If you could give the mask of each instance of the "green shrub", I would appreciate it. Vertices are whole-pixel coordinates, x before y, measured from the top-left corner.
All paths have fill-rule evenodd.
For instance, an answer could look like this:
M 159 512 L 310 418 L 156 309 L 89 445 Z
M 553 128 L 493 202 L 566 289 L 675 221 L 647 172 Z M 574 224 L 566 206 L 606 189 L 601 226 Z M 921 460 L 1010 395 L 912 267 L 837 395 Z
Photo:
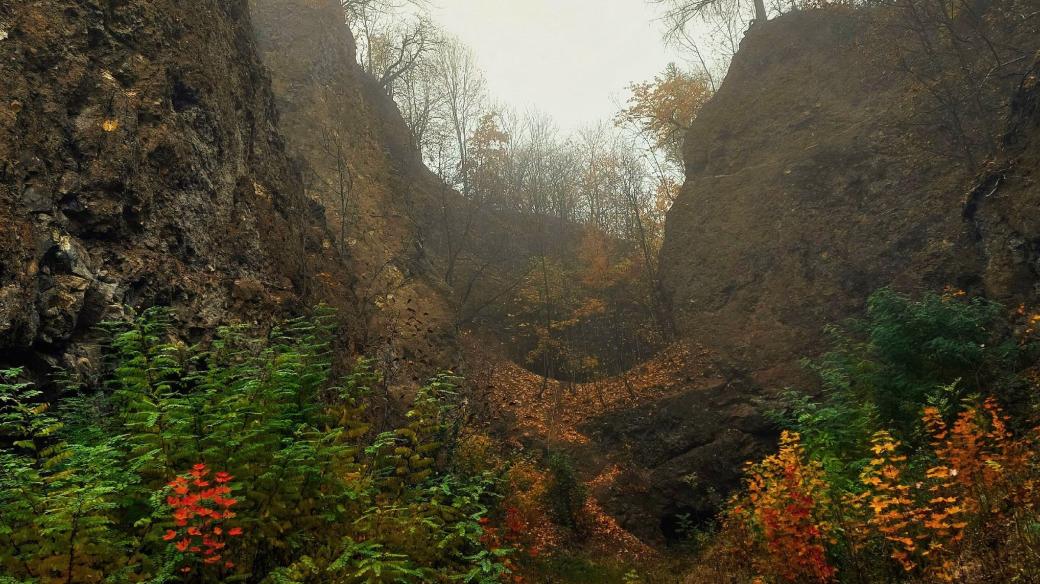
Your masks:
M 189 347 L 174 338 L 167 313 L 155 308 L 133 322 L 109 325 L 109 372 L 103 387 L 84 389 L 66 381 L 66 394 L 54 415 L 31 384 L 18 382 L 20 371 L 0 371 L 0 571 L 13 579 L 40 582 L 216 581 L 321 582 L 490 582 L 506 571 L 502 558 L 509 551 L 490 549 L 484 542 L 482 521 L 498 502 L 496 477 L 451 475 L 439 464 L 458 415 L 456 379 L 445 373 L 420 390 L 405 427 L 375 436 L 366 418 L 365 398 L 379 378 L 364 359 L 343 380 L 331 377 L 332 314 L 321 308 L 311 317 L 291 320 L 260 337 L 241 327 L 221 328 L 212 343 Z M 188 529 L 177 509 L 187 508 L 204 521 L 211 510 L 197 505 L 193 493 L 206 491 L 209 475 L 198 475 L 190 491 L 177 482 L 193 469 L 210 468 L 229 489 L 204 497 L 220 501 L 235 527 L 232 539 L 212 542 L 219 553 L 191 549 L 181 534 Z
M 566 455 L 559 453 L 552 453 L 548 459 L 548 467 L 550 479 L 546 494 L 551 512 L 557 523 L 570 529 L 581 530 L 583 526 L 582 517 L 587 495 L 587 491 L 584 485 L 577 476 L 572 462 Z
M 1013 404 L 1022 401 L 1008 390 L 1016 385 L 1015 374 L 1030 351 L 1010 337 L 1006 313 L 1000 305 L 980 298 L 969 299 L 960 293 L 927 294 L 917 299 L 884 288 L 870 296 L 865 317 L 828 329 L 833 349 L 821 357 L 805 363 L 822 380 L 823 394 L 820 399 L 796 391 L 784 394 L 784 407 L 774 415 L 783 427 L 799 433 L 807 450 L 840 482 L 855 483 L 870 457 L 865 447 L 877 427 L 890 428 L 899 439 L 910 444 L 919 443 L 918 426 L 921 408 L 928 403 L 948 412 L 968 397 L 991 392 Z

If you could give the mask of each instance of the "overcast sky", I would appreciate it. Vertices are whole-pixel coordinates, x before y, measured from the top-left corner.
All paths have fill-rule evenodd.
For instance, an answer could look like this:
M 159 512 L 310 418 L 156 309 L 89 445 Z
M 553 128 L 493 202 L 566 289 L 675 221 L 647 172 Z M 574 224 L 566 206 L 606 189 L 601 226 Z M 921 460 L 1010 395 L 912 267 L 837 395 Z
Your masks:
M 656 9 L 644 0 L 432 0 L 434 19 L 473 49 L 487 77 L 492 98 L 521 110 L 535 107 L 552 115 L 563 128 L 572 129 L 589 122 L 613 118 L 617 101 L 624 101 L 629 83 L 650 79 L 670 62 L 681 60 L 661 41 L 660 24 L 655 21 Z

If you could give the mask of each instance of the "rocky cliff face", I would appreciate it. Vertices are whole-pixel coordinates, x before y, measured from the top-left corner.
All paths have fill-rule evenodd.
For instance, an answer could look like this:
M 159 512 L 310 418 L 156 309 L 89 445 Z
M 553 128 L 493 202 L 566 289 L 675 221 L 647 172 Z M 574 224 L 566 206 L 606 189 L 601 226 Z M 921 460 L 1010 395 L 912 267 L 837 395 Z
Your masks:
M 1015 243 L 1017 252 L 1002 252 L 1004 243 L 976 243 L 977 238 L 1006 229 L 1029 232 L 1026 209 L 1011 210 L 999 220 L 980 219 L 979 228 L 964 221 L 964 204 L 977 170 L 936 148 L 941 128 L 920 124 L 920 112 L 929 105 L 912 91 L 909 77 L 869 56 L 883 54 L 887 37 L 870 29 L 856 12 L 812 11 L 791 14 L 750 29 L 717 96 L 706 106 L 688 136 L 686 146 L 687 180 L 683 193 L 669 214 L 661 268 L 682 334 L 721 350 L 746 368 L 765 368 L 819 351 L 822 327 L 859 311 L 869 293 L 887 284 L 908 291 L 957 286 L 978 289 L 982 280 L 1018 295 L 1028 274 L 1017 270 L 1016 281 L 999 283 L 1010 255 L 1025 253 L 1028 242 Z M 986 254 L 992 269 L 982 277 Z
M 605 453 L 625 471 L 610 489 L 594 489 L 593 494 L 623 527 L 647 541 L 683 540 L 682 522 L 701 524 L 713 519 L 731 492 L 740 486 L 744 463 L 759 459 L 775 445 L 776 433 L 772 423 L 761 413 L 754 398 L 760 391 L 747 380 L 737 379 L 707 383 L 691 374 L 681 384 L 685 389 L 677 394 L 599 416 L 582 427 L 598 450 Z
M 293 156 L 302 163 L 308 196 L 327 210 L 337 246 L 348 256 L 358 280 L 349 290 L 348 309 L 358 350 L 382 359 L 393 382 L 411 383 L 438 368 L 450 366 L 455 359 L 452 311 L 449 294 L 433 264 L 437 250 L 427 244 L 437 227 L 443 196 L 456 203 L 459 195 L 449 190 L 424 166 L 412 144 L 411 134 L 391 98 L 358 66 L 355 46 L 339 1 L 250 0 L 254 29 L 262 58 L 271 71 L 283 131 Z
M 1006 303 L 1040 299 L 1040 67 L 1040 54 L 1037 60 L 1018 90 L 1012 104 L 1010 124 L 999 155 L 973 192 L 965 209 L 965 217 L 973 227 L 977 247 L 985 258 L 982 275 L 986 290 L 993 297 Z
M 253 43 L 245 0 L 151 0 L 138 2 L 35 0 L 0 4 L 0 364 L 29 364 L 42 373 L 52 364 L 89 369 L 97 363 L 88 339 L 93 325 L 127 306 L 171 305 L 189 335 L 232 320 L 265 321 L 323 298 L 339 298 L 352 278 L 330 241 L 321 209 L 304 197 L 299 174 L 285 153 L 268 80 Z
M 884 41 L 855 13 L 815 11 L 791 14 L 750 30 L 718 95 L 704 109 L 686 140 L 686 187 L 668 217 L 661 269 L 682 336 L 719 351 L 732 379 L 748 378 L 704 394 L 683 395 L 602 419 L 594 434 L 605 442 L 639 444 L 634 460 L 645 461 L 651 488 L 643 499 L 621 498 L 610 506 L 623 518 L 653 508 L 666 535 L 678 512 L 701 518 L 712 501 L 705 484 L 722 493 L 736 484 L 740 456 L 759 453 L 770 438 L 769 425 L 760 415 L 761 401 L 783 386 L 810 387 L 813 383 L 796 360 L 821 352 L 823 327 L 859 312 L 869 294 L 885 285 L 908 291 L 937 290 L 953 284 L 1013 305 L 1040 300 L 1040 192 L 1035 174 L 1040 163 L 1040 70 L 1035 65 L 1018 88 L 1009 86 L 1003 98 L 1010 103 L 1010 120 L 991 119 L 993 126 L 1009 128 L 996 156 L 983 173 L 935 148 L 941 128 L 919 124 L 924 103 L 913 97 L 908 79 L 867 59 Z

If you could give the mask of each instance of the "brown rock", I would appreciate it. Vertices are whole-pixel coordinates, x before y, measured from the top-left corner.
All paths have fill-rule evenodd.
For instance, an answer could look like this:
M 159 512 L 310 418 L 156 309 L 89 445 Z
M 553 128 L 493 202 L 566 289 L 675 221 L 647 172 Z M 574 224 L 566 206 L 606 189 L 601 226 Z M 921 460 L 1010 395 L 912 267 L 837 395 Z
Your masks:
M 283 148 L 267 77 L 253 44 L 249 15 L 244 0 L 148 0 L 119 4 L 118 9 L 69 0 L 0 3 L 0 18 L 5 36 L 0 45 L 0 241 L 0 365 L 19 364 L 81 366 L 91 360 L 92 327 L 115 305 L 171 305 L 185 330 L 238 320 L 269 322 L 283 311 L 338 297 L 332 288 L 317 290 L 310 282 L 319 270 L 346 287 L 352 278 L 336 252 L 320 248 L 327 231 L 320 210 L 304 197 L 299 177 Z M 284 290 L 288 300 L 276 308 L 234 303 L 228 279 L 249 282 L 247 296 L 260 289 Z
M 717 96 L 702 110 L 686 140 L 686 186 L 669 214 L 661 261 L 663 276 L 681 334 L 722 352 L 748 370 L 768 368 L 822 351 L 822 328 L 861 311 L 869 294 L 886 285 L 906 291 L 940 290 L 947 285 L 978 289 L 985 254 L 996 272 L 987 277 L 992 286 L 1022 291 L 1027 279 L 1031 239 L 1014 235 L 1036 232 L 1028 207 L 1009 209 L 998 222 L 1010 228 L 998 243 L 976 246 L 978 229 L 964 221 L 964 200 L 977 170 L 933 150 L 927 143 L 941 143 L 942 128 L 919 123 L 926 100 L 912 98 L 910 77 L 898 74 L 896 65 L 877 62 L 886 42 L 884 35 L 868 29 L 862 11 L 798 11 L 750 29 Z M 1027 270 L 1014 282 L 999 283 L 1010 262 Z M 982 218 L 981 231 L 994 232 L 1002 229 Z

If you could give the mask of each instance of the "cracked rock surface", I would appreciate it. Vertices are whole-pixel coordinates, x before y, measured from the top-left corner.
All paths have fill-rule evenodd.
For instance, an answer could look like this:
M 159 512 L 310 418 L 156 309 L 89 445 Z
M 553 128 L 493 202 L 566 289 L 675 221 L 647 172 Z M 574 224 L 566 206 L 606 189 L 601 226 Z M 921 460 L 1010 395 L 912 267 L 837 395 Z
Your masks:
M 238 0 L 178 0 L 109 1 L 36 0 L 0 3 L 0 365 L 26 365 L 41 375 L 55 365 L 89 369 L 94 361 L 93 327 L 102 320 L 120 317 L 120 306 L 168 305 L 187 337 L 228 321 L 265 322 L 293 308 L 336 296 L 335 290 L 319 288 L 311 274 L 320 270 L 332 275 L 328 281 L 347 283 L 350 275 L 328 243 L 323 210 L 303 196 L 297 171 L 284 151 L 268 79 L 254 48 L 246 3 Z

